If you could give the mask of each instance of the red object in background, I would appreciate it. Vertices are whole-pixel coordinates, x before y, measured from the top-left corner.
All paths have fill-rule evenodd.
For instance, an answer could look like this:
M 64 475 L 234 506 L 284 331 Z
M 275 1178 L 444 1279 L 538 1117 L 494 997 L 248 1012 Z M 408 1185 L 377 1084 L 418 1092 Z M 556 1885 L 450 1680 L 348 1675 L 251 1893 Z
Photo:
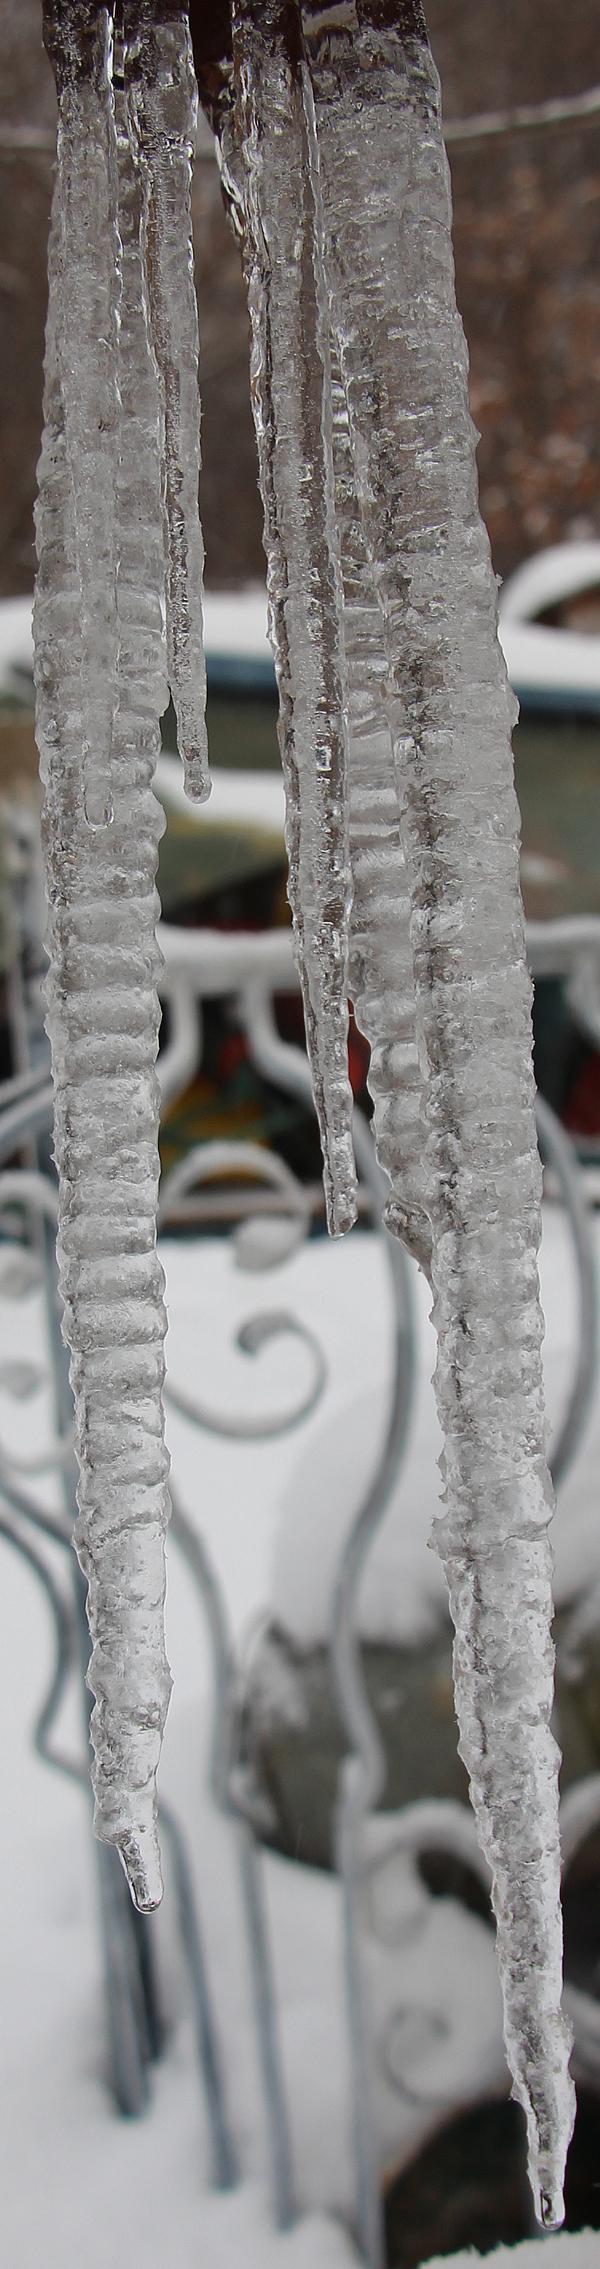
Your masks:
M 354 1099 L 359 1102 L 364 1100 L 370 1056 L 369 1045 L 356 1026 L 352 1009 L 350 1009 L 349 1032 L 349 1077 Z
M 350 1007 L 348 1049 L 350 1083 L 354 1100 L 361 1103 L 365 1098 L 366 1084 L 370 1055 L 368 1044 L 359 1031 L 355 1023 L 352 1007 Z M 278 1030 L 282 1039 L 290 1043 L 294 1043 L 305 1050 L 304 1019 L 301 1000 L 298 994 L 281 994 L 276 996 L 275 1007 Z
M 596 1051 L 589 1054 L 570 1089 L 562 1115 L 565 1127 L 574 1138 L 580 1136 L 590 1139 L 597 1138 L 600 1144 L 600 1056 Z
M 219 1084 L 225 1086 L 233 1079 L 241 1064 L 248 1061 L 248 1046 L 245 1036 L 240 1030 L 234 1029 L 227 1033 L 221 1042 L 218 1053 L 217 1066 L 217 1076 Z

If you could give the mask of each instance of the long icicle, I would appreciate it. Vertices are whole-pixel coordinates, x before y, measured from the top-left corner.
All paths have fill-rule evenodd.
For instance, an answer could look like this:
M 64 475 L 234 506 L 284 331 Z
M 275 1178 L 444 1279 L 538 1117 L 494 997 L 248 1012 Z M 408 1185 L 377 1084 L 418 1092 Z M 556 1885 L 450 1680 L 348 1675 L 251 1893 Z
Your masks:
M 59 1175 L 59 1267 L 74 1394 L 80 1482 L 76 1545 L 89 1585 L 88 1609 L 93 1642 L 89 1681 L 96 1698 L 92 1718 L 97 1831 L 120 1850 L 135 1903 L 144 1910 L 157 1904 L 162 1890 L 156 1827 L 155 1774 L 171 1684 L 164 1649 L 164 1534 L 168 1512 L 167 1459 L 163 1436 L 163 1274 L 154 1249 L 158 1166 L 156 863 L 163 818 L 150 786 L 159 748 L 159 717 L 167 698 L 162 620 L 163 568 L 156 387 L 146 344 L 138 244 L 139 205 L 126 142 L 119 142 L 123 252 L 120 367 L 123 410 L 116 507 L 120 657 L 114 737 L 113 822 L 109 828 L 89 829 L 82 806 L 81 623 L 74 509 L 60 375 L 65 246 L 61 173 L 57 175 L 50 246 L 44 431 L 36 518 L 39 562 L 34 615 L 36 726 L 45 791 L 43 826 L 49 908 L 47 1002 L 56 1094 L 55 1146 Z
M 112 807 L 111 766 L 117 649 L 115 511 L 115 478 L 118 416 L 117 339 L 119 289 L 119 249 L 115 223 L 115 162 L 114 124 L 109 71 L 111 21 L 107 7 L 85 5 L 85 0 L 44 0 L 44 37 L 56 78 L 58 101 L 57 173 L 59 186 L 58 205 L 62 238 L 61 328 L 58 346 L 73 504 L 75 546 L 81 597 L 81 698 L 83 733 L 83 792 L 90 825 L 109 823 Z
M 323 0 L 302 12 L 314 91 L 327 228 L 328 280 L 348 402 L 356 481 L 384 628 L 394 751 L 406 813 L 403 834 L 409 875 L 438 1355 L 436 1391 L 444 1438 L 445 1516 L 437 1523 L 436 1542 L 446 1567 L 455 1629 L 455 1685 L 461 1744 L 483 1845 L 491 1864 L 509 2065 L 527 2119 L 530 2173 L 538 2217 L 547 2229 L 563 2219 L 562 2178 L 575 2105 L 568 2070 L 569 2032 L 561 2013 L 561 1937 L 556 1747 L 552 1737 L 551 1561 L 547 1530 L 553 1502 L 545 1458 L 537 1252 L 540 1232 L 540 1174 L 534 1128 L 530 1009 L 518 875 L 518 823 L 510 743 L 514 710 L 496 637 L 496 594 L 487 538 L 478 513 L 474 437 L 468 410 L 466 349 L 455 303 L 448 176 L 440 124 L 438 87 L 418 0 Z
M 392 1191 L 385 1210 L 385 1220 L 426 1270 L 430 1269 L 431 1235 L 425 1200 L 421 1098 L 422 1085 L 416 1040 L 415 1000 L 410 935 L 410 898 L 400 831 L 399 787 L 385 702 L 385 671 L 381 619 L 361 525 L 348 426 L 347 406 L 341 373 L 332 356 L 332 392 L 336 510 L 340 536 L 344 598 L 343 618 L 348 687 L 350 852 L 353 887 L 350 929 L 349 986 L 357 1022 L 370 1045 L 369 1087 L 374 1102 L 373 1129 L 378 1160 L 389 1176 Z
M 280 36 L 287 11 L 277 0 L 252 0 L 233 9 L 238 107 L 233 134 L 223 126 L 222 165 L 232 203 L 241 209 L 252 334 L 251 383 L 265 521 L 270 618 L 280 699 L 280 741 L 285 784 L 289 890 L 302 986 L 307 1037 L 322 1144 L 328 1223 L 335 1235 L 350 1227 L 356 1212 L 356 1181 L 352 1145 L 352 1101 L 348 1075 L 347 957 L 350 895 L 340 571 L 335 520 L 328 357 L 328 320 L 322 266 L 319 189 L 310 85 Z
M 143 188 L 143 248 L 149 329 L 161 396 L 164 449 L 163 480 L 165 535 L 168 669 L 187 793 L 195 801 L 205 801 L 210 792 L 206 719 L 206 680 L 202 614 L 204 554 L 198 495 L 200 464 L 200 401 L 198 385 L 198 321 L 194 281 L 190 198 L 198 103 L 187 9 L 171 0 L 123 0 L 122 15 L 125 38 L 125 74 L 129 127 Z

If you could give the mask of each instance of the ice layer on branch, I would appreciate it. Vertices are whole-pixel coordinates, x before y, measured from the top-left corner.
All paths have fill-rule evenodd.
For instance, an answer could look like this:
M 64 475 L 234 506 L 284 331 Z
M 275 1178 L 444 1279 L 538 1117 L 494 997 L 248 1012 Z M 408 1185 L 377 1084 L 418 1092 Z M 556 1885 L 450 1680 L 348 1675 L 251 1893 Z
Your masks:
M 191 175 L 196 139 L 198 100 L 187 11 L 170 0 L 123 0 L 125 67 L 129 128 L 144 193 L 142 235 L 148 322 L 158 378 L 162 413 L 168 667 L 186 788 L 191 798 L 203 802 L 210 792 L 205 712 L 206 680 L 202 622 L 204 552 L 198 500 L 200 461 L 200 402 L 198 386 L 198 322 L 194 280 L 191 217 Z
M 249 0 L 233 9 L 236 100 L 235 118 L 223 121 L 222 165 L 231 203 L 241 209 L 251 325 L 251 384 L 265 522 L 270 623 L 280 700 L 280 742 L 285 785 L 289 891 L 303 994 L 307 1042 L 322 1143 L 328 1223 L 336 1235 L 355 1219 L 355 1174 L 351 1133 L 352 1099 L 348 1075 L 347 954 L 351 889 L 348 824 L 344 665 L 341 629 L 341 588 L 333 477 L 328 314 L 323 271 L 320 187 L 311 88 L 299 55 L 287 51 L 280 39 L 280 0 Z
M 530 2170 L 538 2216 L 547 2227 L 562 2220 L 562 2176 L 573 2116 L 568 2030 L 561 2014 L 561 1940 L 556 1748 L 549 1729 L 553 1667 L 548 1523 L 553 1501 L 546 1465 L 540 1350 L 542 1331 L 536 1263 L 540 1229 L 540 1173 L 535 1136 L 530 1013 L 518 871 L 518 827 L 510 739 L 515 710 L 496 637 L 496 595 L 487 539 L 478 511 L 474 435 L 469 415 L 466 351 L 455 302 L 448 175 L 440 124 L 438 85 L 419 8 L 384 0 L 303 8 L 303 21 L 315 100 L 332 317 L 348 407 L 355 480 L 383 629 L 388 704 L 410 895 L 418 1041 L 423 1082 L 423 1144 L 438 1349 L 436 1392 L 444 1439 L 445 1509 L 435 1539 L 445 1565 L 455 1626 L 455 1684 L 461 1743 L 482 1841 L 492 1867 L 508 2061 L 527 2118 Z
M 95 1696 L 92 1723 L 97 1831 L 120 1850 L 135 1901 L 142 1909 L 155 1905 L 162 1894 L 156 1822 L 155 1774 L 171 1684 L 164 1649 L 164 1540 L 168 1500 L 162 1405 L 164 1331 L 163 1276 L 155 1245 L 158 1163 L 156 864 L 163 817 L 151 787 L 159 746 L 159 716 L 167 701 L 162 605 L 163 565 L 156 381 L 147 346 L 139 253 L 139 189 L 122 132 L 118 144 L 122 262 L 119 459 L 115 493 L 119 659 L 114 684 L 112 825 L 89 827 L 82 795 L 82 615 L 76 530 L 77 450 L 63 393 L 65 269 L 69 254 L 60 164 L 55 189 L 50 246 L 44 425 L 37 512 L 38 570 L 34 618 L 37 733 L 45 792 L 43 826 L 49 900 L 47 1000 L 55 1086 L 55 1146 L 59 1175 L 59 1270 L 74 1395 L 79 1481 L 76 1544 L 89 1587 L 88 1609 L 93 1645 L 88 1679 Z

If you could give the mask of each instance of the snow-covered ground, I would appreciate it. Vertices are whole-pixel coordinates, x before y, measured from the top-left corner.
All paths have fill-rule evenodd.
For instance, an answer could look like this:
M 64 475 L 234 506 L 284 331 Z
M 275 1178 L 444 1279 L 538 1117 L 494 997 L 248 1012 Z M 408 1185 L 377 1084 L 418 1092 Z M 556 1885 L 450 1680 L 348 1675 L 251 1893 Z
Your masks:
M 20 1559 L 1 1544 L 3 1601 L 0 1658 L 2 2119 L 0 2125 L 0 2257 L 9 2269 L 65 2269 L 81 2258 L 88 2269 L 110 2269 L 120 2259 L 139 2269 L 339 2269 L 356 2258 L 346 2230 L 352 2203 L 348 2052 L 342 1992 L 339 1894 L 334 1881 L 268 1855 L 264 1864 L 302 2223 L 285 2241 L 272 2235 L 268 2207 L 268 2169 L 231 1829 L 216 1817 L 206 1792 L 206 1745 L 210 1668 L 201 1606 L 174 1546 L 169 1557 L 168 1641 L 175 1682 L 161 1784 L 187 1831 L 210 1960 L 244 2187 L 226 2201 L 209 2195 L 206 2133 L 185 1977 L 178 1952 L 170 1883 L 155 1928 L 169 2036 L 146 2116 L 136 2124 L 118 2120 L 105 2087 L 103 2014 L 87 1811 L 82 1792 L 36 1761 L 29 1728 L 51 1664 L 51 1634 L 45 1601 Z M 311 1356 L 289 1335 L 250 1359 L 233 1344 L 239 1323 L 251 1313 L 286 1309 L 319 1331 L 330 1371 L 325 1400 L 304 1426 L 270 1442 L 233 1443 L 198 1430 L 173 1412 L 168 1421 L 174 1473 L 186 1511 L 203 1528 L 239 1637 L 266 1606 L 276 1606 L 303 1638 L 325 1630 L 334 1552 L 379 1444 L 389 1370 L 389 1314 L 384 1262 L 373 1238 L 357 1233 L 343 1245 L 313 1242 L 267 1276 L 250 1278 L 237 1269 L 227 1241 L 164 1244 L 170 1313 L 169 1362 L 172 1380 L 222 1411 L 288 1410 L 307 1388 Z M 439 2117 L 439 2101 L 457 2104 L 504 2084 L 498 1991 L 490 1933 L 451 1901 L 430 1902 L 397 1855 L 384 1893 L 405 1933 L 365 1926 L 364 1951 L 376 2036 L 381 2043 L 386 2012 L 394 2018 L 375 2093 L 383 2163 L 397 2166 Z M 441 1596 L 438 1566 L 425 1541 L 436 1498 L 436 1431 L 429 1377 L 433 1356 L 424 1295 L 417 1286 L 420 1394 L 407 1466 L 365 1581 L 361 1622 L 370 1633 L 419 1637 Z M 0 1441 L 33 1454 L 48 1429 L 41 1293 L 34 1287 L 10 1299 L 0 1264 Z M 562 1497 L 556 1527 L 558 1587 L 562 1597 L 590 1582 L 600 1562 L 595 1505 L 600 1407 Z M 547 1373 L 551 1414 L 564 1393 L 573 1329 L 573 1293 L 566 1235 L 559 1209 L 545 1208 L 543 1287 L 548 1322 Z M 600 2237 L 549 2244 L 563 2269 L 600 2269 Z M 393 2087 L 393 2058 L 416 2079 L 415 2102 Z M 66 1743 L 78 1728 L 74 1700 L 58 1729 Z M 432 2017 L 441 2014 L 446 2030 L 441 2049 Z M 528 2248 L 509 2259 L 530 2269 Z

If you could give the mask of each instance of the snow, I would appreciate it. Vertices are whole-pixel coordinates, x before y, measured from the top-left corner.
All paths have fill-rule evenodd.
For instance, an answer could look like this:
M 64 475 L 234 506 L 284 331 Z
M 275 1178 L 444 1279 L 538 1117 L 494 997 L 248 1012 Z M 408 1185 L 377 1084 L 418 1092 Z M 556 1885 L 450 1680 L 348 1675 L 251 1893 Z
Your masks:
M 409 1231 L 433 1284 L 443 1509 L 431 1532 L 449 1583 L 459 1743 L 491 1878 L 508 2063 L 527 2121 L 530 2181 L 540 2224 L 560 2226 L 565 2155 L 575 2110 L 561 1988 L 557 1755 L 552 1733 L 551 1563 L 537 1256 L 541 1197 L 510 729 L 516 715 L 496 637 L 496 588 L 478 504 L 465 345 L 455 305 L 449 186 L 437 80 L 419 11 L 411 29 L 307 11 L 298 56 L 276 10 L 248 3 L 235 14 L 232 111 L 222 108 L 233 198 L 241 210 L 252 333 L 251 380 L 265 518 L 270 616 L 279 688 L 291 902 L 322 1151 L 328 1225 L 338 1235 L 356 1215 L 347 1049 L 350 862 L 342 573 L 334 475 L 330 332 L 363 533 L 348 574 L 368 556 L 367 614 L 378 608 L 392 759 L 385 741 L 384 841 L 400 832 L 410 903 L 410 954 L 404 892 L 399 961 L 393 923 L 380 959 L 364 956 L 363 1024 L 376 1038 L 377 1133 L 394 1118 L 399 1078 L 410 1068 L 409 1181 L 392 1189 L 391 1227 Z M 96 1821 L 122 1855 L 136 1904 L 150 1910 L 161 1896 L 154 1782 L 169 1692 L 162 1625 L 167 1464 L 162 1421 L 163 1276 L 154 1249 L 157 1167 L 155 870 L 159 822 L 150 782 L 159 742 L 154 686 L 162 635 L 155 618 L 146 690 L 144 529 L 125 606 L 118 481 L 137 434 L 119 378 L 119 191 L 106 12 L 93 38 L 78 0 L 46 0 L 43 25 L 59 93 L 58 171 L 50 272 L 46 426 L 40 485 L 36 668 L 51 937 L 49 995 L 59 1175 L 59 1261 L 75 1403 L 80 1561 L 89 1579 Z M 157 373 L 148 432 L 162 456 L 168 663 L 189 792 L 202 800 L 208 789 L 202 636 L 197 339 L 189 193 L 198 99 L 186 18 L 156 29 L 126 8 L 123 66 L 129 135 L 121 136 L 121 188 L 135 158 L 142 190 L 143 350 Z M 461 2069 L 460 2008 L 446 2007 L 438 2046 L 440 1974 L 434 1949 L 413 2001 L 390 2002 L 390 1956 L 363 1912 L 372 2024 L 382 2029 L 373 2099 L 379 2146 L 386 2156 L 398 2054 L 409 2130 Z M 367 848 L 367 917 L 382 944 L 370 811 L 366 843 L 355 837 L 359 882 Z M 293 1907 L 295 1876 L 278 1863 L 271 1897 Z M 410 1890 L 410 1860 L 397 1853 L 399 1909 Z M 218 1823 L 204 1826 L 206 1890 Z M 406 2020 L 419 2075 L 406 2085 Z M 298 1928 L 289 1912 L 281 1942 L 297 1954 Z M 419 1948 L 441 1922 L 419 1916 Z M 96 370 L 94 324 L 99 305 L 101 356 Z
M 334 1578 L 340 1547 L 364 1494 L 382 1442 L 389 1385 L 391 1308 L 381 1247 L 365 1235 L 354 1266 L 360 1286 L 349 1314 L 351 1295 L 342 1278 L 342 1255 L 331 1255 L 329 1283 L 333 1298 L 333 1268 L 340 1269 L 339 1314 L 345 1325 L 355 1316 L 356 1339 L 346 1388 L 342 1366 L 349 1360 L 345 1340 L 333 1372 L 330 1400 L 302 1438 L 289 1484 L 282 1487 L 281 1520 L 274 1539 L 269 1594 L 273 1615 L 303 1648 L 324 1643 L 329 1633 Z M 366 1565 L 360 1598 L 359 1624 L 365 1639 L 412 1645 L 431 1634 L 447 1615 L 446 1587 L 438 1558 L 428 1548 L 432 1523 L 439 1510 L 440 1479 L 437 1464 L 441 1440 L 431 1380 L 435 1358 L 435 1335 L 428 1315 L 432 1298 L 422 1276 L 414 1272 L 413 1287 L 418 1338 L 417 1389 L 406 1460 Z M 562 1486 L 551 1534 L 555 1560 L 555 1598 L 560 1606 L 582 1594 L 598 1574 L 595 1496 L 600 1444 L 600 1402 L 598 1398 L 575 1464 Z M 544 1364 L 549 1427 L 554 1432 L 563 1409 L 571 1371 L 576 1314 L 576 1285 L 568 1231 L 561 1209 L 547 1202 L 543 1209 L 541 1280 L 546 1326 Z M 327 1331 L 327 1294 L 324 1270 L 318 1293 L 321 1328 Z M 600 1222 L 591 1225 L 600 1264 Z M 316 1250 L 311 1261 L 318 1279 L 319 1256 Z M 359 1323 L 368 1314 L 368 1333 Z
M 355 2257 L 341 2230 L 312 2219 L 285 2242 L 271 2236 L 265 2190 L 267 2160 L 230 1830 L 216 1819 L 205 1793 L 208 1654 L 202 1611 L 171 1540 L 167 1636 L 176 1684 L 163 1755 L 162 1788 L 186 1826 L 213 1977 L 245 2184 L 243 2194 L 225 2202 L 208 2198 L 207 2149 L 187 1991 L 177 1949 L 167 1855 L 165 1904 L 155 1923 L 171 2033 L 142 2123 L 120 2123 L 105 2092 L 103 2027 L 86 1796 L 41 1765 L 29 1748 L 31 1716 L 51 1663 L 45 1602 L 16 1555 L 3 1550 L 3 1647 L 0 1662 L 3 1804 L 0 1835 L 4 1925 L 0 1954 L 5 2099 L 1 2146 L 3 2248 L 14 2269 L 64 2269 L 65 2260 L 83 2255 L 90 2269 L 108 2269 L 126 2247 L 148 2269 L 196 2269 L 196 2259 L 237 2269 L 240 2243 L 249 2262 L 328 2269 Z M 506 2087 L 493 1941 L 485 1927 L 448 1902 L 428 1902 L 405 1855 L 394 1854 L 392 1821 L 379 1882 L 383 1937 L 366 1918 L 365 1949 L 375 2026 L 383 2043 L 384 2017 L 409 2005 L 410 2017 L 396 2016 L 390 2037 L 392 2061 L 402 2047 L 424 2102 L 405 2101 L 380 2074 L 376 2096 L 382 2163 L 398 2165 L 439 2119 L 439 2096 L 462 2103 L 483 2088 Z M 308 2214 L 350 2216 L 352 2203 L 347 2044 L 343 2009 L 339 1891 L 332 1879 L 267 1856 L 265 1869 L 299 2197 Z M 300 1435 L 245 1447 L 195 1433 L 188 1421 L 169 1415 L 169 1439 L 179 1491 L 210 1544 L 239 1637 L 264 1604 L 282 1480 L 299 1456 Z M 202 1375 L 203 1398 L 230 1395 L 256 1403 L 265 1370 L 264 1408 L 275 1408 L 301 1387 L 302 1350 L 287 1342 L 250 1365 L 233 1347 L 233 1331 L 248 1308 L 272 1305 L 272 1290 L 250 1288 L 221 1240 L 189 1245 L 164 1243 L 170 1317 L 169 1358 L 178 1384 Z M 366 1239 L 358 1235 L 347 1247 L 313 1246 L 277 1271 L 278 1295 L 309 1316 L 318 1300 L 337 1390 L 360 1375 L 354 1308 L 360 1302 Z M 44 1363 L 42 1293 L 32 1288 L 0 1304 L 0 1344 L 39 1373 Z M 49 1392 L 38 1382 L 27 1401 L 27 1452 L 41 1448 L 49 1430 Z M 14 1452 L 22 1442 L 23 1409 L 5 1381 L 0 1387 L 1 1440 Z M 79 1717 L 74 1701 L 62 1712 L 59 1737 L 74 1748 Z M 448 2028 L 441 2065 L 430 2014 L 441 2011 Z M 102 2219 L 89 2213 L 91 2191 L 103 2198 Z M 380 1822 L 373 1827 L 373 1854 L 383 1851 Z M 461 1984 L 468 1963 L 473 1989 L 467 1997 Z M 398 1940 L 384 1924 L 391 1904 Z M 403 1916 L 414 1919 L 403 1944 Z
M 565 2233 L 547 2237 L 544 2258 L 544 2269 L 596 2269 L 600 2259 L 600 2237 L 598 2232 L 591 2230 L 575 2234 Z M 484 2258 L 490 2269 L 539 2269 L 538 2239 L 529 2239 L 510 2248 L 500 2246 L 487 2253 Z M 421 2269 L 472 2269 L 481 2258 L 472 2248 L 450 2256 L 431 2258 Z
M 207 2148 L 186 1985 L 177 1948 L 167 1867 L 164 1910 L 154 1919 L 171 2034 L 142 2123 L 120 2123 L 105 2092 L 103 2026 L 91 1856 L 84 1795 L 37 1762 L 30 1749 L 30 1722 L 51 1661 L 47 1609 L 16 1554 L 2 1551 L 3 1647 L 0 1662 L 3 1806 L 0 1830 L 4 1925 L 0 1953 L 5 2085 L 0 2169 L 4 2252 L 14 2269 L 58 2269 L 81 2254 L 91 2269 L 110 2269 L 121 2252 L 150 2269 L 238 2268 L 240 2254 L 255 2269 L 334 2269 L 356 2258 L 344 2233 L 322 2215 L 351 2217 L 352 2167 L 347 2109 L 348 2061 L 343 2011 L 339 1892 L 332 1879 L 268 1856 L 265 1861 L 299 2197 L 309 2219 L 288 2239 L 273 2237 L 269 2220 L 265 2147 L 230 1831 L 216 1819 L 205 1793 L 208 1651 L 202 1611 L 171 1538 L 166 1629 L 175 1682 L 160 1784 L 187 1829 L 216 1993 L 245 2185 L 229 2200 L 208 2194 Z M 201 1379 L 203 1401 L 274 1412 L 305 1392 L 308 1356 L 286 1337 L 251 1362 L 235 1348 L 235 1331 L 250 1312 L 281 1306 L 318 1325 L 328 1359 L 332 1421 L 340 1450 L 361 1384 L 375 1412 L 389 1352 L 382 1258 L 374 1239 L 358 1232 L 342 1246 L 315 1241 L 254 1284 L 237 1267 L 224 1240 L 162 1241 L 169 1315 L 168 1362 L 175 1383 L 192 1391 Z M 402 2049 L 423 2102 L 415 2105 L 378 2081 L 377 2112 L 382 2162 L 398 2166 L 438 2121 L 442 2109 L 506 2087 L 493 1941 L 485 1927 L 450 1901 L 428 1902 L 394 1843 L 394 1820 L 383 1817 L 370 1826 L 371 1848 L 381 1861 L 364 1942 L 376 2031 L 394 2007 L 423 2013 L 395 2019 L 389 2038 L 392 2063 Z M 323 1433 L 323 1410 L 280 1440 L 239 1445 L 196 1432 L 188 1421 L 169 1411 L 168 1436 L 179 1494 L 210 1545 L 240 1646 L 274 1592 L 269 1570 L 283 1548 L 282 1509 L 294 1499 L 308 1566 L 317 1573 L 303 1472 Z M 35 1371 L 26 1408 L 27 1454 L 43 1447 L 50 1430 L 41 1290 L 3 1296 L 0 1269 L 0 1352 Z M 595 1508 L 599 1413 L 572 1480 L 562 1559 L 566 1584 L 573 1541 L 578 1579 L 598 1568 Z M 555 1207 L 546 1208 L 544 1282 L 557 1396 L 570 1328 L 562 1223 Z M 414 1639 L 430 1610 L 426 1586 L 436 1563 L 424 1546 L 425 1509 L 407 1497 L 403 1528 L 423 1514 L 413 1565 Z M 17 1454 L 23 1440 L 23 1407 L 0 1370 L 0 1439 Z M 404 1628 L 404 1596 L 387 1520 L 388 1567 L 377 1578 L 382 1605 L 397 1590 L 400 1628 Z M 422 1312 L 419 1395 L 426 1438 L 431 1343 Z M 72 1704 L 57 1730 L 74 1744 L 78 1714 Z M 432 2045 L 431 2018 L 441 2012 L 449 2027 L 445 2042 Z M 102 2184 L 103 2221 L 90 2214 L 89 2197 Z M 564 2269 L 589 2269 L 581 2250 Z

